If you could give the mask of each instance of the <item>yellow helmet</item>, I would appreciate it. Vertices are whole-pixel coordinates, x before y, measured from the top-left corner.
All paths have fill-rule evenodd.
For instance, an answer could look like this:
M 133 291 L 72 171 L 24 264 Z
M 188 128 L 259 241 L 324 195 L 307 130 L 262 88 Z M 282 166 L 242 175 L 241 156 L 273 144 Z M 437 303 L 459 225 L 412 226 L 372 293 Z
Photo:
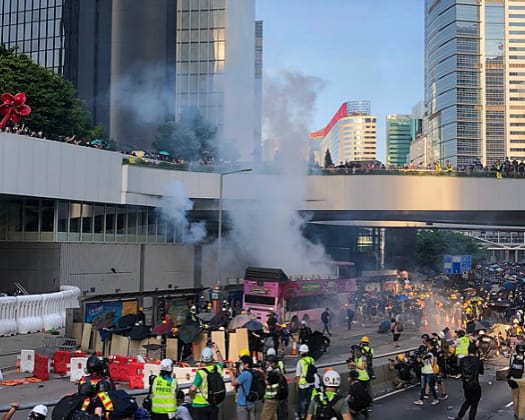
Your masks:
M 451 346 L 449 348 L 449 354 L 454 354 L 455 352 L 455 347 Z
M 243 357 L 244 356 L 250 356 L 250 353 L 248 349 L 244 348 L 242 348 L 241 350 L 240 348 L 239 354 L 239 358 Z
M 361 339 L 361 343 L 369 343 L 369 338 L 367 336 L 363 336 Z
M 405 356 L 404 354 L 400 354 L 396 356 L 396 359 L 400 362 L 404 362 L 405 360 Z

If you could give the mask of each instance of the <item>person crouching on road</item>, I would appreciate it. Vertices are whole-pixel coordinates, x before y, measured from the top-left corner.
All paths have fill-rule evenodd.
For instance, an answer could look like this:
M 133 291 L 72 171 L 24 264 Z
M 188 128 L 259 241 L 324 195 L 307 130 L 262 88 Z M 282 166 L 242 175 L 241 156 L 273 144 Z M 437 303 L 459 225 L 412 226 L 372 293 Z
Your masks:
M 508 383 L 512 391 L 514 414 L 514 418 L 521 420 L 525 417 L 525 379 L 524 375 L 525 355 L 525 343 L 520 343 L 516 345 L 515 354 L 511 355 L 509 365 L 510 369 L 507 377 Z
M 460 370 L 464 393 L 465 401 L 462 405 L 455 419 L 456 420 L 462 419 L 468 409 L 470 408 L 469 415 L 469 420 L 475 420 L 478 405 L 481 398 L 481 388 L 479 382 L 479 375 L 484 373 L 484 368 L 483 363 L 480 359 L 477 347 L 475 343 L 471 343 L 468 348 L 468 355 L 462 358 L 460 364 Z
M 337 394 L 341 383 L 341 377 L 335 370 L 327 370 L 324 374 L 322 380 L 325 389 L 317 394 L 312 400 L 309 405 L 306 420 L 310 420 L 318 418 L 331 418 L 320 415 L 322 411 L 327 412 L 324 414 L 336 413 L 337 419 L 344 420 L 351 420 L 351 418 L 349 406 L 345 398 Z
M 162 359 L 160 366 L 160 374 L 154 380 L 151 387 L 152 393 L 151 401 L 152 399 L 151 418 L 153 420 L 167 420 L 173 418 L 177 409 L 177 391 L 178 387 L 177 380 L 172 376 L 173 368 L 173 361 L 170 359 Z
M 298 391 L 298 404 L 297 417 L 304 420 L 311 400 L 312 393 L 315 383 L 315 379 L 307 378 L 308 374 L 308 366 L 311 365 L 315 367 L 315 361 L 309 354 L 309 348 L 307 344 L 302 344 L 299 348 L 300 358 L 297 363 L 296 368 L 296 383 Z
M 31 411 L 27 417 L 28 420 L 43 420 L 47 417 L 48 411 L 48 407 L 42 404 L 37 404 Z M 10 420 L 19 407 L 19 402 L 10 402 L 10 409 L 3 416 L 0 420 Z

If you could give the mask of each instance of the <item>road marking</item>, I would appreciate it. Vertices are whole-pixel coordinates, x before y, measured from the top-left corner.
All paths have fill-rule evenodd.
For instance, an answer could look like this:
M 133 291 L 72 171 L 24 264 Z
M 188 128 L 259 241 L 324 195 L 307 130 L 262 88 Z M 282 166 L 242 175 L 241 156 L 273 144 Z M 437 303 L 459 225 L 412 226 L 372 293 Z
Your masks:
M 374 402 L 377 401 L 378 401 L 384 398 L 392 396 L 410 389 L 420 385 L 419 383 L 417 384 L 413 384 L 405 388 L 397 390 L 391 392 L 374 398 Z
M 510 408 L 513 404 L 513 401 L 512 401 L 506 405 L 505 406 L 506 408 Z

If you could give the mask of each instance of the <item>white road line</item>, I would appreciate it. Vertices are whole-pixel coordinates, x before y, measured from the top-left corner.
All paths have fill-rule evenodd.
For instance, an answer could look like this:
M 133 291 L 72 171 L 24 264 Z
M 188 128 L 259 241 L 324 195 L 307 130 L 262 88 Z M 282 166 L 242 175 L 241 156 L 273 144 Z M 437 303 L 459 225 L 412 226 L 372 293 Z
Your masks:
M 413 384 L 407 387 L 407 388 L 396 390 L 391 392 L 374 398 L 374 402 L 377 401 L 378 401 L 384 398 L 392 396 L 405 391 L 409 389 L 413 388 L 417 386 L 420 386 L 419 382 L 418 384 Z
M 510 402 L 504 406 L 507 408 L 511 407 L 513 405 L 513 401 Z

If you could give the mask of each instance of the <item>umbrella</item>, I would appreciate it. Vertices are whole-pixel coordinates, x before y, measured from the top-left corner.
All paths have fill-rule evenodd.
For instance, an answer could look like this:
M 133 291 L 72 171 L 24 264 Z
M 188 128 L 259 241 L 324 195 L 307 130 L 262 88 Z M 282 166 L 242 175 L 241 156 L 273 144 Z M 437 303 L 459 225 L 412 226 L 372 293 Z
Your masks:
M 134 326 L 127 334 L 127 335 L 130 340 L 141 340 L 149 336 L 150 334 L 150 327 L 144 325 L 140 325 L 138 326 Z
M 237 315 L 229 322 L 228 327 L 231 331 L 232 330 L 243 327 L 243 326 L 252 319 L 249 315 Z
M 480 322 L 479 321 L 475 321 L 468 324 L 467 323 L 466 332 L 469 333 L 474 333 L 474 332 L 487 329 L 487 327 Z
M 404 295 L 399 295 L 395 298 L 399 301 L 403 301 L 408 300 L 408 296 Z
M 195 338 L 199 335 L 200 331 L 200 329 L 197 324 L 193 323 L 185 323 L 187 324 L 182 324 L 179 328 L 178 333 L 178 337 L 183 343 L 188 344 L 192 343 Z
M 162 150 L 158 152 L 159 155 L 164 156 L 170 156 L 170 153 L 168 151 Z
M 260 322 L 255 320 L 251 320 L 242 327 L 245 328 L 249 331 L 256 331 L 263 330 L 263 324 Z
M 165 335 L 170 333 L 172 328 L 173 328 L 173 324 L 170 319 L 170 321 L 163 320 L 160 324 L 159 324 L 152 330 L 152 334 L 157 335 Z
M 215 312 L 202 312 L 198 314 L 197 313 L 197 317 L 203 321 L 207 322 L 209 321 L 216 316 Z
M 94 145 L 103 144 L 103 140 L 99 139 L 95 139 L 91 141 L 90 144 Z
M 511 290 L 516 288 L 516 284 L 512 282 L 508 281 L 508 282 L 503 283 L 503 287 L 506 289 Z
M 210 320 L 209 323 L 211 328 L 214 329 L 228 325 L 228 316 L 227 312 L 223 311 L 221 311 Z
M 472 293 L 477 291 L 474 288 L 470 287 L 468 288 L 466 288 L 462 291 L 465 293 Z

